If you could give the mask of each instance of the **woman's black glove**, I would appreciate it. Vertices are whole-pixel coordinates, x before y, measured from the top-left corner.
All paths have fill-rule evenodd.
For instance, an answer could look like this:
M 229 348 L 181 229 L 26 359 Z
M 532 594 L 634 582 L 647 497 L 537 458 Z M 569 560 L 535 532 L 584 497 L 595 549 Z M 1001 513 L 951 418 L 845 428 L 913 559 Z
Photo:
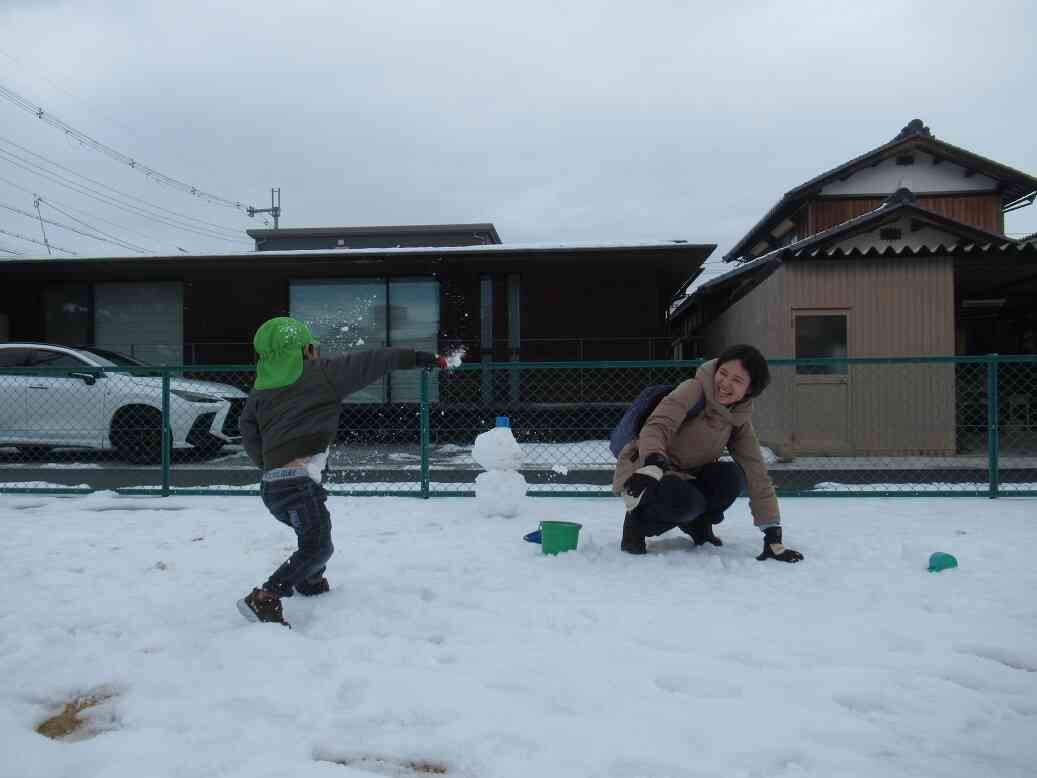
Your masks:
M 670 469 L 671 465 L 668 459 L 662 454 L 654 453 L 648 455 L 645 459 L 645 464 L 631 475 L 624 484 L 623 493 L 623 500 L 627 511 L 632 511 L 643 501 L 652 497 L 664 472 Z
M 447 369 L 448 366 L 446 357 L 428 352 L 418 351 L 415 354 L 415 366 L 421 368 L 430 368 Z
M 764 530 L 764 545 L 763 552 L 755 558 L 760 561 L 768 559 L 773 559 L 784 562 L 795 563 L 803 559 L 803 555 L 799 552 L 785 547 L 782 543 L 782 530 L 780 526 L 768 527 Z

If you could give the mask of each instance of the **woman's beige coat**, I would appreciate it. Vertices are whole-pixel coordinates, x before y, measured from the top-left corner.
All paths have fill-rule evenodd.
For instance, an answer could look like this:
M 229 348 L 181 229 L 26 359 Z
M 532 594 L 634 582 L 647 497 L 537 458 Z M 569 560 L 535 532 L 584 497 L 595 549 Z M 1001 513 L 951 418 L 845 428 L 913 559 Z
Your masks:
M 677 470 L 676 474 L 685 478 L 693 478 L 696 469 L 719 458 L 726 447 L 745 473 L 752 514 L 756 525 L 780 523 L 778 503 L 751 419 L 753 407 L 752 399 L 744 400 L 728 408 L 714 399 L 714 376 L 717 360 L 711 360 L 698 367 L 694 378 L 684 381 L 662 400 L 646 421 L 639 436 L 626 445 L 620 453 L 613 479 L 613 492 L 619 495 L 626 480 L 643 464 L 646 456 L 655 452 L 666 456 Z M 686 418 L 689 410 L 704 396 L 705 405 L 700 413 L 690 420 Z

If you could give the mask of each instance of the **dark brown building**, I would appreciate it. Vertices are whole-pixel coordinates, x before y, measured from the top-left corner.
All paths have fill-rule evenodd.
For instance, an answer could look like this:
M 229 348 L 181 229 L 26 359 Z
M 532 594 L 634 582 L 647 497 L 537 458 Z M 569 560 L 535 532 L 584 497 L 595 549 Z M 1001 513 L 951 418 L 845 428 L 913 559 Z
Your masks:
M 0 315 L 7 325 L 0 338 L 104 347 L 163 364 L 251 364 L 251 338 L 258 325 L 271 316 L 290 315 L 308 321 L 328 352 L 394 345 L 441 351 L 465 347 L 467 361 L 527 361 L 660 359 L 669 355 L 665 307 L 682 281 L 698 274 L 715 245 L 685 243 L 502 245 L 492 224 L 415 227 L 250 231 L 261 245 L 261 251 L 237 254 L 116 258 L 14 258 L 1 261 Z M 412 400 L 417 387 L 399 383 L 372 387 L 368 401 Z M 360 243 L 364 248 L 279 248 L 282 240 L 289 247 L 314 241 Z

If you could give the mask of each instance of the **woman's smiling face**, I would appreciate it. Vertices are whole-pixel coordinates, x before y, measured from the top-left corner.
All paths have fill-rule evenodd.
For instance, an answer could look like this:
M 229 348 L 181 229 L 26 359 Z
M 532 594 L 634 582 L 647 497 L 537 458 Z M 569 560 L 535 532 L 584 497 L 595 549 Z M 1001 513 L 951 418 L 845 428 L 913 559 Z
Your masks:
M 722 405 L 731 406 L 742 400 L 750 388 L 750 377 L 740 360 L 732 360 L 719 365 L 715 373 L 714 384 L 714 392 L 716 400 Z

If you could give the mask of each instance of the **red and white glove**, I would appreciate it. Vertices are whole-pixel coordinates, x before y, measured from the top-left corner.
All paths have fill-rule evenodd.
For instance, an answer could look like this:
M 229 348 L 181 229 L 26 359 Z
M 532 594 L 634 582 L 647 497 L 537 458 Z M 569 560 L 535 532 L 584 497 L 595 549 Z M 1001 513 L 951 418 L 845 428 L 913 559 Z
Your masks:
M 447 358 L 443 356 L 427 352 L 417 351 L 416 356 L 415 363 L 418 368 L 428 368 L 447 369 L 448 365 Z

